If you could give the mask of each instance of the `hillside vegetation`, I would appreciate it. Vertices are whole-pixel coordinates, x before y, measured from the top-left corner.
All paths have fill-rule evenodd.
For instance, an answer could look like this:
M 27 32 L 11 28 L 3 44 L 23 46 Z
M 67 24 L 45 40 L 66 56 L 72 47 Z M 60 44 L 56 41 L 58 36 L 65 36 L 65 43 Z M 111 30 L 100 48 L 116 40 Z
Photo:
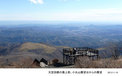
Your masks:
M 42 49 L 47 53 L 51 53 L 57 50 L 56 49 L 55 47 L 44 44 L 38 43 L 27 42 L 27 43 L 22 44 L 19 48 L 19 50 L 23 51 L 34 50 Z
M 80 68 L 122 68 L 122 57 L 120 57 L 120 58 L 116 60 L 113 58 L 108 58 L 104 59 L 94 60 L 93 61 L 86 57 L 82 57 L 78 58 L 76 62 L 75 67 Z
M 53 59 L 58 58 L 61 62 L 62 60 L 62 49 L 67 47 L 65 46 L 54 46 L 42 43 L 35 43 L 31 42 L 28 42 L 24 43 L 16 45 L 11 44 L 8 46 L 4 47 L 0 47 L 0 67 L 2 68 L 13 67 L 11 68 L 16 67 L 20 67 L 18 68 L 23 67 L 27 67 L 25 68 L 30 67 L 32 67 L 29 65 L 31 65 L 34 59 L 36 59 L 40 60 L 41 58 L 45 58 L 46 60 L 51 61 Z

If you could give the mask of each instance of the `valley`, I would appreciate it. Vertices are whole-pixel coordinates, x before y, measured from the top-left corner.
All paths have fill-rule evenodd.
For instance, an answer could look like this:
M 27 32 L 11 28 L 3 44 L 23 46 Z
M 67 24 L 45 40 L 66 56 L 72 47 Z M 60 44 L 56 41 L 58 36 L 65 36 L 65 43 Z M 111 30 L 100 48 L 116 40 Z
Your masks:
M 80 25 L 72 24 L 73 25 L 67 24 L 54 25 L 42 24 L 23 24 L 21 25 L 16 25 L 12 26 L 12 25 L 7 26 L 1 25 L 0 28 L 0 67 L 24 67 L 28 68 L 32 64 L 34 59 L 38 59 L 39 60 L 42 58 L 44 58 L 49 61 L 52 62 L 53 59 L 58 59 L 60 63 L 61 62 L 63 57 L 62 54 L 62 50 L 63 48 L 76 47 L 88 47 L 96 49 L 100 51 L 100 57 L 103 58 L 107 58 L 112 56 L 111 48 L 112 50 L 114 46 L 117 46 L 118 49 L 119 47 L 119 51 L 120 55 L 121 53 L 122 30 L 122 26 L 120 25 L 98 25 L 100 26 L 94 25 L 86 25 L 78 24 Z M 112 47 L 112 48 L 110 47 L 111 45 Z

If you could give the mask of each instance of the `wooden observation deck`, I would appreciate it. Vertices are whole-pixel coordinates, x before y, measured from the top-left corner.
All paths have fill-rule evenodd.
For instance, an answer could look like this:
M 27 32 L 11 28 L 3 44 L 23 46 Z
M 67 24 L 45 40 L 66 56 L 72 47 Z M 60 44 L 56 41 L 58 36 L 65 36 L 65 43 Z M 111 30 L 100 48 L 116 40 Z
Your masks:
M 63 49 L 63 63 L 67 65 L 75 64 L 75 61 L 77 57 L 82 56 L 86 56 L 91 58 L 92 59 L 98 59 L 99 53 L 99 51 L 91 48 L 86 47 L 82 47 L 80 48 L 67 48 Z

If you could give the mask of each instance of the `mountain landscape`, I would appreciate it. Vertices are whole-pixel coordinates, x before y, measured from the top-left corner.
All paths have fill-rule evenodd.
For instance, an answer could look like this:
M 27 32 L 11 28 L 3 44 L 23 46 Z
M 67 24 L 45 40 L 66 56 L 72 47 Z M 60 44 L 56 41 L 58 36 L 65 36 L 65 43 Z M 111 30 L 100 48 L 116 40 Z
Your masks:
M 88 47 L 92 48 L 97 49 L 100 51 L 100 57 L 102 58 L 106 57 L 107 58 L 111 56 L 113 54 L 107 50 L 111 50 L 110 47 L 111 46 L 118 43 L 121 48 L 122 35 L 122 26 L 120 25 L 92 25 L 74 24 L 51 24 L 52 25 L 44 24 L 24 24 L 22 25 L 1 25 L 0 28 L 0 67 L 30 67 L 34 59 L 36 59 L 41 60 L 39 59 L 44 58 L 47 60 L 51 62 L 54 59 L 58 59 L 61 63 L 63 58 L 62 51 L 63 53 L 63 48 L 76 47 Z M 121 49 L 119 51 L 120 55 L 121 53 Z
M 122 64 L 122 0 L 0 0 L 0 75 L 7 76 L 16 76 L 21 75 L 21 76 L 25 75 L 30 76 L 34 75 L 36 76 L 40 75 L 49 76 L 53 75 L 56 76 L 60 75 L 64 76 L 69 75 L 89 75 L 107 75 L 122 76 L 121 72 Z
M 48 60 L 48 61 L 52 61 L 50 60 L 57 58 L 60 60 L 62 60 L 62 49 L 67 47 L 59 46 L 53 46 L 41 43 L 34 43 L 30 42 L 26 42 L 21 44 L 16 45 L 12 46 L 14 45 L 9 45 L 9 47 L 1 47 L 0 50 L 0 62 L 1 60 L 0 65 L 0 67 L 21 67 L 19 66 L 25 67 L 23 66 L 27 67 L 31 65 L 34 59 L 39 59 L 44 58 Z
M 70 46 L 72 47 L 83 46 L 98 47 L 104 45 L 105 43 L 110 41 L 117 42 L 121 41 L 122 26 L 120 25 L 109 25 L 107 26 L 103 25 L 99 26 L 95 25 L 86 25 L 76 24 L 72 25 L 68 24 L 56 25 L 36 25 L 28 25 L 24 24 L 26 25 L 22 25 L 12 26 L 13 25 L 7 26 L 0 26 L 0 43 L 1 45 L 5 45 L 9 43 L 16 43 L 31 42 L 35 42 L 40 43 L 38 42 L 46 43 L 51 45 L 64 46 Z

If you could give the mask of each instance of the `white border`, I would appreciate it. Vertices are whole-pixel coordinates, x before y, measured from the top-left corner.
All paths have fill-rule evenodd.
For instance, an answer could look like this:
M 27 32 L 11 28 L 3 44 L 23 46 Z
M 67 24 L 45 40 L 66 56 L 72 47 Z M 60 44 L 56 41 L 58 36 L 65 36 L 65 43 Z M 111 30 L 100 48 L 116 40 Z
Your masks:
M 43 69 L 16 69 L 12 68 L 14 69 L 11 68 L 9 69 L 0 69 L 0 76 L 106 76 L 104 75 L 109 76 L 122 76 L 122 69 L 87 69 L 73 68 L 68 68 L 64 69 L 60 68 L 56 69 L 57 68 Z M 68 71 L 73 72 L 74 71 L 78 71 L 76 72 L 81 71 L 102 71 L 102 74 L 91 74 L 93 73 L 87 74 L 72 74 L 74 73 L 68 74 L 61 74 L 63 73 L 55 74 L 49 74 L 49 71 L 66 71 L 64 72 Z M 108 73 L 109 72 L 111 73 Z

